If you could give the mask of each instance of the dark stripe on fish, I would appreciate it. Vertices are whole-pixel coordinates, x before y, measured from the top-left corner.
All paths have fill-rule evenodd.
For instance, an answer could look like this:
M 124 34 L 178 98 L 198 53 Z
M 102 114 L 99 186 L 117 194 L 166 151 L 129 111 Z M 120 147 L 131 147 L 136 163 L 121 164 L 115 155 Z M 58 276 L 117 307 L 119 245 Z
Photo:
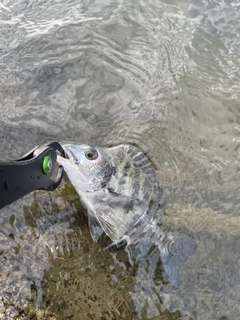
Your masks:
M 139 168 L 136 168 L 135 172 L 134 173 L 132 185 L 132 189 L 134 190 L 133 195 L 133 196 L 137 198 L 139 196 L 141 185 L 140 180 L 141 172 Z
M 156 174 L 151 164 L 145 154 L 144 154 L 137 148 L 132 146 L 128 146 L 126 151 L 130 156 L 135 166 L 141 168 L 144 174 L 142 178 L 135 180 L 134 178 L 134 187 L 138 191 L 133 193 L 137 196 L 141 191 L 144 191 L 143 199 L 146 201 L 149 201 L 149 209 L 147 213 L 149 216 L 153 215 L 158 208 L 158 204 L 162 196 L 162 190 L 156 177 Z M 151 186 L 148 185 L 150 181 Z
M 124 186 L 122 185 L 126 184 L 126 177 L 128 177 L 131 170 L 133 169 L 127 157 L 125 157 L 125 162 L 126 160 L 125 164 L 123 161 L 122 164 L 124 165 L 120 172 L 123 174 L 121 175 L 123 176 L 119 177 L 119 186 Z

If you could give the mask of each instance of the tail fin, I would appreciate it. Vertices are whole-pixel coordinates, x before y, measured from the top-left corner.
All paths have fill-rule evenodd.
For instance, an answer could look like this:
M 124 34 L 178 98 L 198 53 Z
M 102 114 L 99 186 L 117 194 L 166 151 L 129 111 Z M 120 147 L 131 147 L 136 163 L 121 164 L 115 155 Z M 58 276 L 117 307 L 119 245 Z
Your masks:
M 175 233 L 169 235 L 164 239 L 162 243 L 161 242 L 157 243 L 159 249 L 162 262 L 166 275 L 166 280 L 172 284 L 173 286 L 177 286 L 179 282 L 179 273 L 181 265 L 184 262 L 194 253 L 197 247 L 196 241 L 188 235 L 181 233 Z

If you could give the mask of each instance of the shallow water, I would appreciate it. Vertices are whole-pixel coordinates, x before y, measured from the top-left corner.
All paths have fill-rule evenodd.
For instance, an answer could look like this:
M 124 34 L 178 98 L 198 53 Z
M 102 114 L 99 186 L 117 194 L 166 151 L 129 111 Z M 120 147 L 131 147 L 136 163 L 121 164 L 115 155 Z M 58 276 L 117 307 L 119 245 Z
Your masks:
M 181 267 L 179 287 L 173 288 L 164 281 L 160 262 L 154 250 L 143 260 L 131 266 L 123 249 L 113 247 L 102 251 L 110 242 L 104 237 L 99 244 L 92 243 L 85 218 L 71 188 L 59 189 L 55 193 L 31 195 L 1 211 L 0 288 L 5 310 L 12 302 L 12 316 L 32 298 L 42 310 L 53 312 L 47 318 L 78 319 L 80 312 L 87 318 L 125 319 L 150 318 L 177 319 L 181 317 L 197 319 L 238 319 L 240 314 L 238 290 L 239 276 L 239 222 L 240 194 L 239 190 L 240 94 L 239 79 L 240 51 L 240 4 L 236 1 L 185 0 L 179 1 L 75 1 L 41 0 L 37 1 L 3 0 L 0 6 L 0 131 L 2 160 L 17 158 L 44 140 L 57 140 L 63 143 L 90 143 L 106 145 L 132 143 L 150 151 L 167 203 L 165 216 L 166 230 L 187 230 L 196 236 L 198 251 Z M 105 294 L 98 294 L 102 287 Z

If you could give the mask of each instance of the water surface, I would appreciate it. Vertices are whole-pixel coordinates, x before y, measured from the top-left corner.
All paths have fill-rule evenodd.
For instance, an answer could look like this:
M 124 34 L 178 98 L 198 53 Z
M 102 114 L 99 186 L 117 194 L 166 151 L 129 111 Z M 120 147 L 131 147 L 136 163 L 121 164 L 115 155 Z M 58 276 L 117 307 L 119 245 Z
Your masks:
M 92 143 L 104 145 L 132 143 L 150 151 L 167 203 L 164 221 L 166 230 L 178 229 L 194 234 L 198 243 L 198 251 L 181 267 L 179 287 L 174 288 L 164 280 L 160 259 L 154 249 L 147 257 L 131 266 L 123 249 L 112 247 L 102 251 L 110 243 L 104 236 L 99 244 L 93 244 L 89 234 L 87 224 L 78 200 L 67 182 L 53 194 L 30 195 L 1 211 L 1 253 L 0 260 L 2 309 L 15 316 L 32 299 L 42 312 L 49 312 L 48 318 L 78 319 L 80 312 L 87 318 L 106 319 L 159 319 L 161 314 L 163 319 L 239 319 L 239 217 L 240 200 L 239 185 L 240 176 L 239 165 L 240 119 L 239 98 L 240 32 L 240 6 L 238 1 L 183 0 L 179 1 L 111 1 L 41 0 L 37 1 L 3 0 L 0 6 L 0 131 L 2 160 L 17 158 L 38 144 L 52 139 L 65 143 Z

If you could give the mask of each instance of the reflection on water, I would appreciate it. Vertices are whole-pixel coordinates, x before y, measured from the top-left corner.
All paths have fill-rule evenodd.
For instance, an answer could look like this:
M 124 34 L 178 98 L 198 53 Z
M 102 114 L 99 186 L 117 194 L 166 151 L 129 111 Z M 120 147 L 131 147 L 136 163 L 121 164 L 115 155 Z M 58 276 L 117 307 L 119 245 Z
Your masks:
M 54 139 L 63 142 L 105 144 L 134 143 L 151 152 L 167 206 L 161 226 L 170 232 L 180 231 L 193 234 L 198 244 L 197 251 L 180 267 L 179 286 L 173 287 L 165 281 L 161 263 L 154 247 L 143 259 L 131 266 L 122 248 L 101 249 L 110 244 L 104 237 L 99 244 L 93 244 L 78 202 L 68 189 L 51 194 L 30 195 L 1 211 L 0 252 L 0 265 L 1 309 L 8 309 L 12 316 L 29 301 L 37 301 L 43 313 L 50 312 L 46 317 L 77 319 L 80 312 L 90 319 L 90 310 L 94 318 L 118 319 L 151 318 L 176 319 L 180 317 L 199 319 L 238 319 L 240 314 L 238 293 L 239 271 L 239 181 L 239 115 L 239 87 L 240 5 L 237 0 L 227 0 L 137 1 L 68 0 L 64 1 L 42 0 L 38 1 L 4 0 L 0 6 L 0 111 L 1 160 L 17 158 L 44 140 Z

